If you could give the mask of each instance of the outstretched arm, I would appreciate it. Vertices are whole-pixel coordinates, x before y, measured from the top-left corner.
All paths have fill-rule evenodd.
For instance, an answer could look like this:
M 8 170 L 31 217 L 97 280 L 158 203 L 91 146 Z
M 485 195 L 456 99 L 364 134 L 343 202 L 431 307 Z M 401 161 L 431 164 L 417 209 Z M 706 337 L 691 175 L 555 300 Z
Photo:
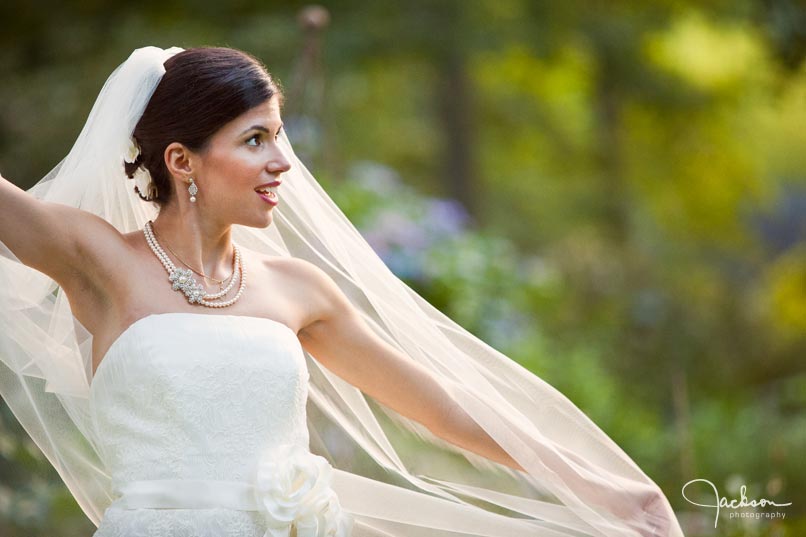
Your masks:
M 294 270 L 304 280 L 305 300 L 311 307 L 310 322 L 300 330 L 298 335 L 304 348 L 326 367 L 373 398 L 401 414 L 424 425 L 436 435 L 456 445 L 517 470 L 525 470 L 472 419 L 428 370 L 384 341 L 374 333 L 331 278 L 319 268 L 303 260 L 295 260 L 300 265 Z M 649 485 L 628 490 L 616 483 L 588 480 L 584 474 L 598 475 L 598 469 L 574 453 L 559 445 L 551 446 L 535 445 L 535 455 L 553 472 L 560 476 L 584 501 L 603 506 L 629 524 L 636 524 L 638 533 L 645 537 L 667 536 L 669 526 L 662 493 Z M 650 530 L 649 518 L 657 526 Z
M 390 345 L 374 333 L 331 278 L 316 266 L 298 259 L 299 267 L 298 273 L 305 281 L 305 287 L 311 292 L 306 301 L 311 305 L 311 322 L 300 330 L 298 336 L 303 347 L 327 368 L 382 404 L 423 425 L 440 438 L 487 458 L 516 469 L 522 469 L 455 401 L 435 377 L 424 367 Z
M 95 214 L 65 205 L 40 200 L 0 176 L 0 239 L 21 262 L 49 276 L 62 285 L 97 276 L 87 272 L 98 265 L 92 262 L 97 258 L 114 257 L 114 245 L 122 243 L 119 232 L 110 224 Z

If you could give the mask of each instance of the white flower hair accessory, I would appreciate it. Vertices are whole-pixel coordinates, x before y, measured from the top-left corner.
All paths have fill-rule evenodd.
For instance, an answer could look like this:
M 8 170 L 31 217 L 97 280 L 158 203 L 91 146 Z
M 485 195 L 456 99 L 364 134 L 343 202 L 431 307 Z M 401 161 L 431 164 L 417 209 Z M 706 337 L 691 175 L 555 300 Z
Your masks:
M 123 158 L 124 162 L 130 164 L 137 164 L 136 168 L 132 173 L 131 178 L 135 180 L 135 192 L 142 197 L 148 200 L 152 200 L 157 197 L 158 193 L 156 186 L 148 170 L 138 160 L 142 154 L 139 146 L 132 135 L 129 139 Z
M 130 137 L 126 152 L 124 156 L 124 161 L 130 163 L 135 163 L 140 154 L 140 149 L 134 137 Z
M 352 518 L 342 510 L 336 494 L 331 487 L 333 469 L 325 458 L 310 453 L 307 449 L 296 445 L 284 444 L 264 454 L 259 461 L 255 484 L 255 496 L 268 524 L 268 528 L 264 537 L 288 537 L 293 526 L 298 537 L 348 537 L 352 526 Z

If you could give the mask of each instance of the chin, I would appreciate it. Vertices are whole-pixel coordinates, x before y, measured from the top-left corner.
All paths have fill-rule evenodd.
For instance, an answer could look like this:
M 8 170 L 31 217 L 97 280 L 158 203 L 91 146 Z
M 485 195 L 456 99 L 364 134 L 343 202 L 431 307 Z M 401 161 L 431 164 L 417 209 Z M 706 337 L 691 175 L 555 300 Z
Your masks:
M 270 226 L 273 222 L 273 217 L 270 211 L 258 219 L 248 221 L 240 222 L 240 224 L 248 227 L 259 228 L 266 228 Z

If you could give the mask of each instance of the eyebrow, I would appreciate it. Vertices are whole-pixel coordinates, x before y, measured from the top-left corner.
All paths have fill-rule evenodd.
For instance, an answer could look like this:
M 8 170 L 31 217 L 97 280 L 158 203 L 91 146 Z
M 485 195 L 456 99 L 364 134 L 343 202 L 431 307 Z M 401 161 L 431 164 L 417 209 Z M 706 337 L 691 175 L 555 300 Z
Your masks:
M 261 125 L 253 125 L 242 132 L 241 135 L 245 134 L 251 130 L 258 130 L 267 133 L 271 132 L 268 129 Z M 278 129 L 278 133 L 284 126 L 284 123 L 281 122 L 281 123 Z

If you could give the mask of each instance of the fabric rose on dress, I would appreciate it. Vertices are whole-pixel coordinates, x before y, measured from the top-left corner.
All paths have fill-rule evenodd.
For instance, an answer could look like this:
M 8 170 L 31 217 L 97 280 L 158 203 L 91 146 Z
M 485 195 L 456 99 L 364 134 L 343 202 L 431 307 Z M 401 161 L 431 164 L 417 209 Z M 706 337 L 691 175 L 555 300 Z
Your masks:
M 266 517 L 268 529 L 264 537 L 288 537 L 292 526 L 296 527 L 297 537 L 348 537 L 352 519 L 342 511 L 335 492 L 331 488 L 332 468 L 326 460 L 299 446 L 287 444 L 265 453 L 259 462 L 255 484 L 255 492 L 258 503 Z

